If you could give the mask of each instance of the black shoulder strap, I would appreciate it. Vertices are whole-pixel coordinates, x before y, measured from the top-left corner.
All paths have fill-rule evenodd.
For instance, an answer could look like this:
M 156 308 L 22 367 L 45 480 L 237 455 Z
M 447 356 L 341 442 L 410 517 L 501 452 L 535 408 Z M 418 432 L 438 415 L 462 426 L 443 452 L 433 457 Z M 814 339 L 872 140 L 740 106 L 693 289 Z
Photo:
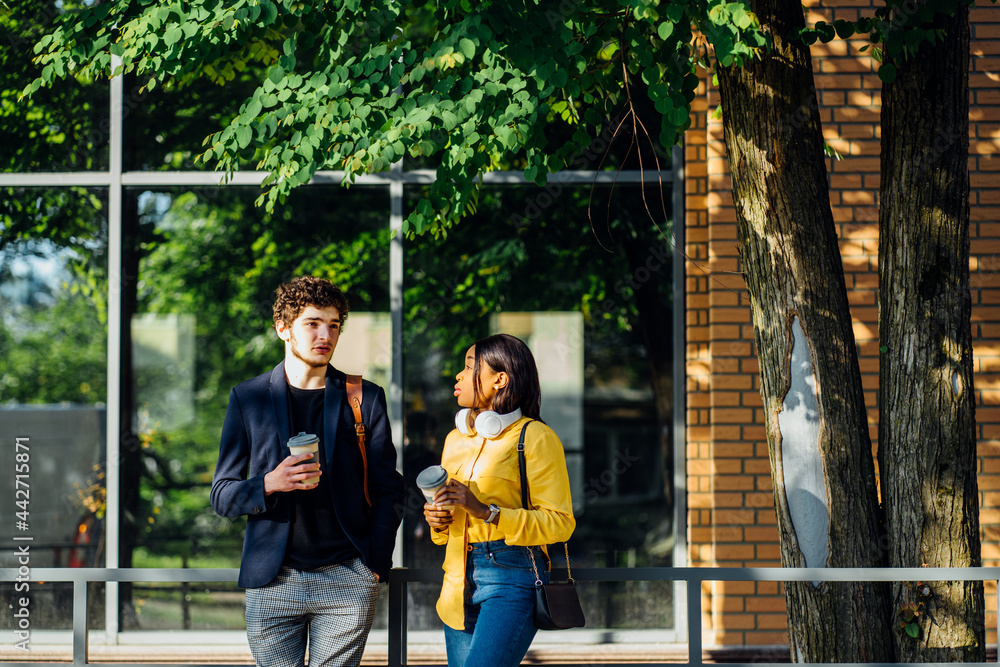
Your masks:
M 521 497 L 522 507 L 527 509 L 529 508 L 526 469 L 526 461 L 524 451 L 524 443 L 526 430 L 531 421 L 530 419 L 522 428 L 517 448 L 520 475 Z
M 517 448 L 520 475 L 521 489 L 521 499 L 523 508 L 530 509 L 527 484 L 526 467 L 526 461 L 524 451 L 524 443 L 526 430 L 531 421 L 528 421 L 522 428 Z M 570 574 L 568 552 L 568 542 L 564 542 L 564 550 L 567 564 L 568 580 L 572 582 L 572 578 Z M 547 553 L 546 556 L 547 569 L 551 568 L 551 560 Z M 530 548 L 529 555 L 531 555 Z

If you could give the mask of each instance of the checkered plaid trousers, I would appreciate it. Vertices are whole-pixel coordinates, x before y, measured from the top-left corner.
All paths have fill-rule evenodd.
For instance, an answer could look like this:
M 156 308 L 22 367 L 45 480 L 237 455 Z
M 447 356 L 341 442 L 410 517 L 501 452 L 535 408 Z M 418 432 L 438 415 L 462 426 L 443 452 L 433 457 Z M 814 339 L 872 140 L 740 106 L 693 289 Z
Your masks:
M 248 641 L 256 664 L 262 667 L 302 667 L 305 663 L 307 641 L 310 667 L 345 667 L 359 665 L 373 621 L 378 589 L 377 577 L 358 559 L 306 572 L 283 566 L 276 579 L 266 586 L 246 589 L 246 616 Z

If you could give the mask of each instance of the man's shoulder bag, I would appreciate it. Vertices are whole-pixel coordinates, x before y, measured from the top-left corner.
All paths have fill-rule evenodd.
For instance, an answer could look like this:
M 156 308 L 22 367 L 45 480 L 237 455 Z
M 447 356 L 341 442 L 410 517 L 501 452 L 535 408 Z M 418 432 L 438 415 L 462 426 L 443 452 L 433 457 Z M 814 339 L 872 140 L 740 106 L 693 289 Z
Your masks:
M 368 488 L 368 469 L 366 443 L 366 434 L 361 411 L 363 396 L 361 375 L 346 375 L 347 381 L 346 385 L 349 403 L 352 409 L 355 420 L 355 429 L 363 466 L 363 488 L 365 500 L 368 506 L 372 506 Z

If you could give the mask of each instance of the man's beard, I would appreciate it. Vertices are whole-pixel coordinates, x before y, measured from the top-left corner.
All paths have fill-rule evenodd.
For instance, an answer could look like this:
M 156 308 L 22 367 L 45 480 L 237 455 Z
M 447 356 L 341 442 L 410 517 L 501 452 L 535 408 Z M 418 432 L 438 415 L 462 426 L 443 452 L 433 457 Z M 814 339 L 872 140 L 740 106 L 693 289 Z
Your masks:
M 328 365 L 328 361 L 318 361 L 305 358 L 299 351 L 298 342 L 293 333 L 290 338 L 291 344 L 291 348 L 293 356 L 312 368 L 320 368 Z

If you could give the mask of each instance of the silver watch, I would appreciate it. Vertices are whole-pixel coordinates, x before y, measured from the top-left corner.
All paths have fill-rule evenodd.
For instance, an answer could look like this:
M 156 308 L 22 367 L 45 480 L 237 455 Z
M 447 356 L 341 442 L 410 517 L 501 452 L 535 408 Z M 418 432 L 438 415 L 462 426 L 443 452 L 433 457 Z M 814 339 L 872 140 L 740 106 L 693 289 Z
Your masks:
M 489 504 L 488 508 L 490 512 L 489 516 L 485 520 L 484 518 L 484 523 L 488 524 L 493 523 L 498 516 L 500 512 L 500 508 L 495 504 Z

